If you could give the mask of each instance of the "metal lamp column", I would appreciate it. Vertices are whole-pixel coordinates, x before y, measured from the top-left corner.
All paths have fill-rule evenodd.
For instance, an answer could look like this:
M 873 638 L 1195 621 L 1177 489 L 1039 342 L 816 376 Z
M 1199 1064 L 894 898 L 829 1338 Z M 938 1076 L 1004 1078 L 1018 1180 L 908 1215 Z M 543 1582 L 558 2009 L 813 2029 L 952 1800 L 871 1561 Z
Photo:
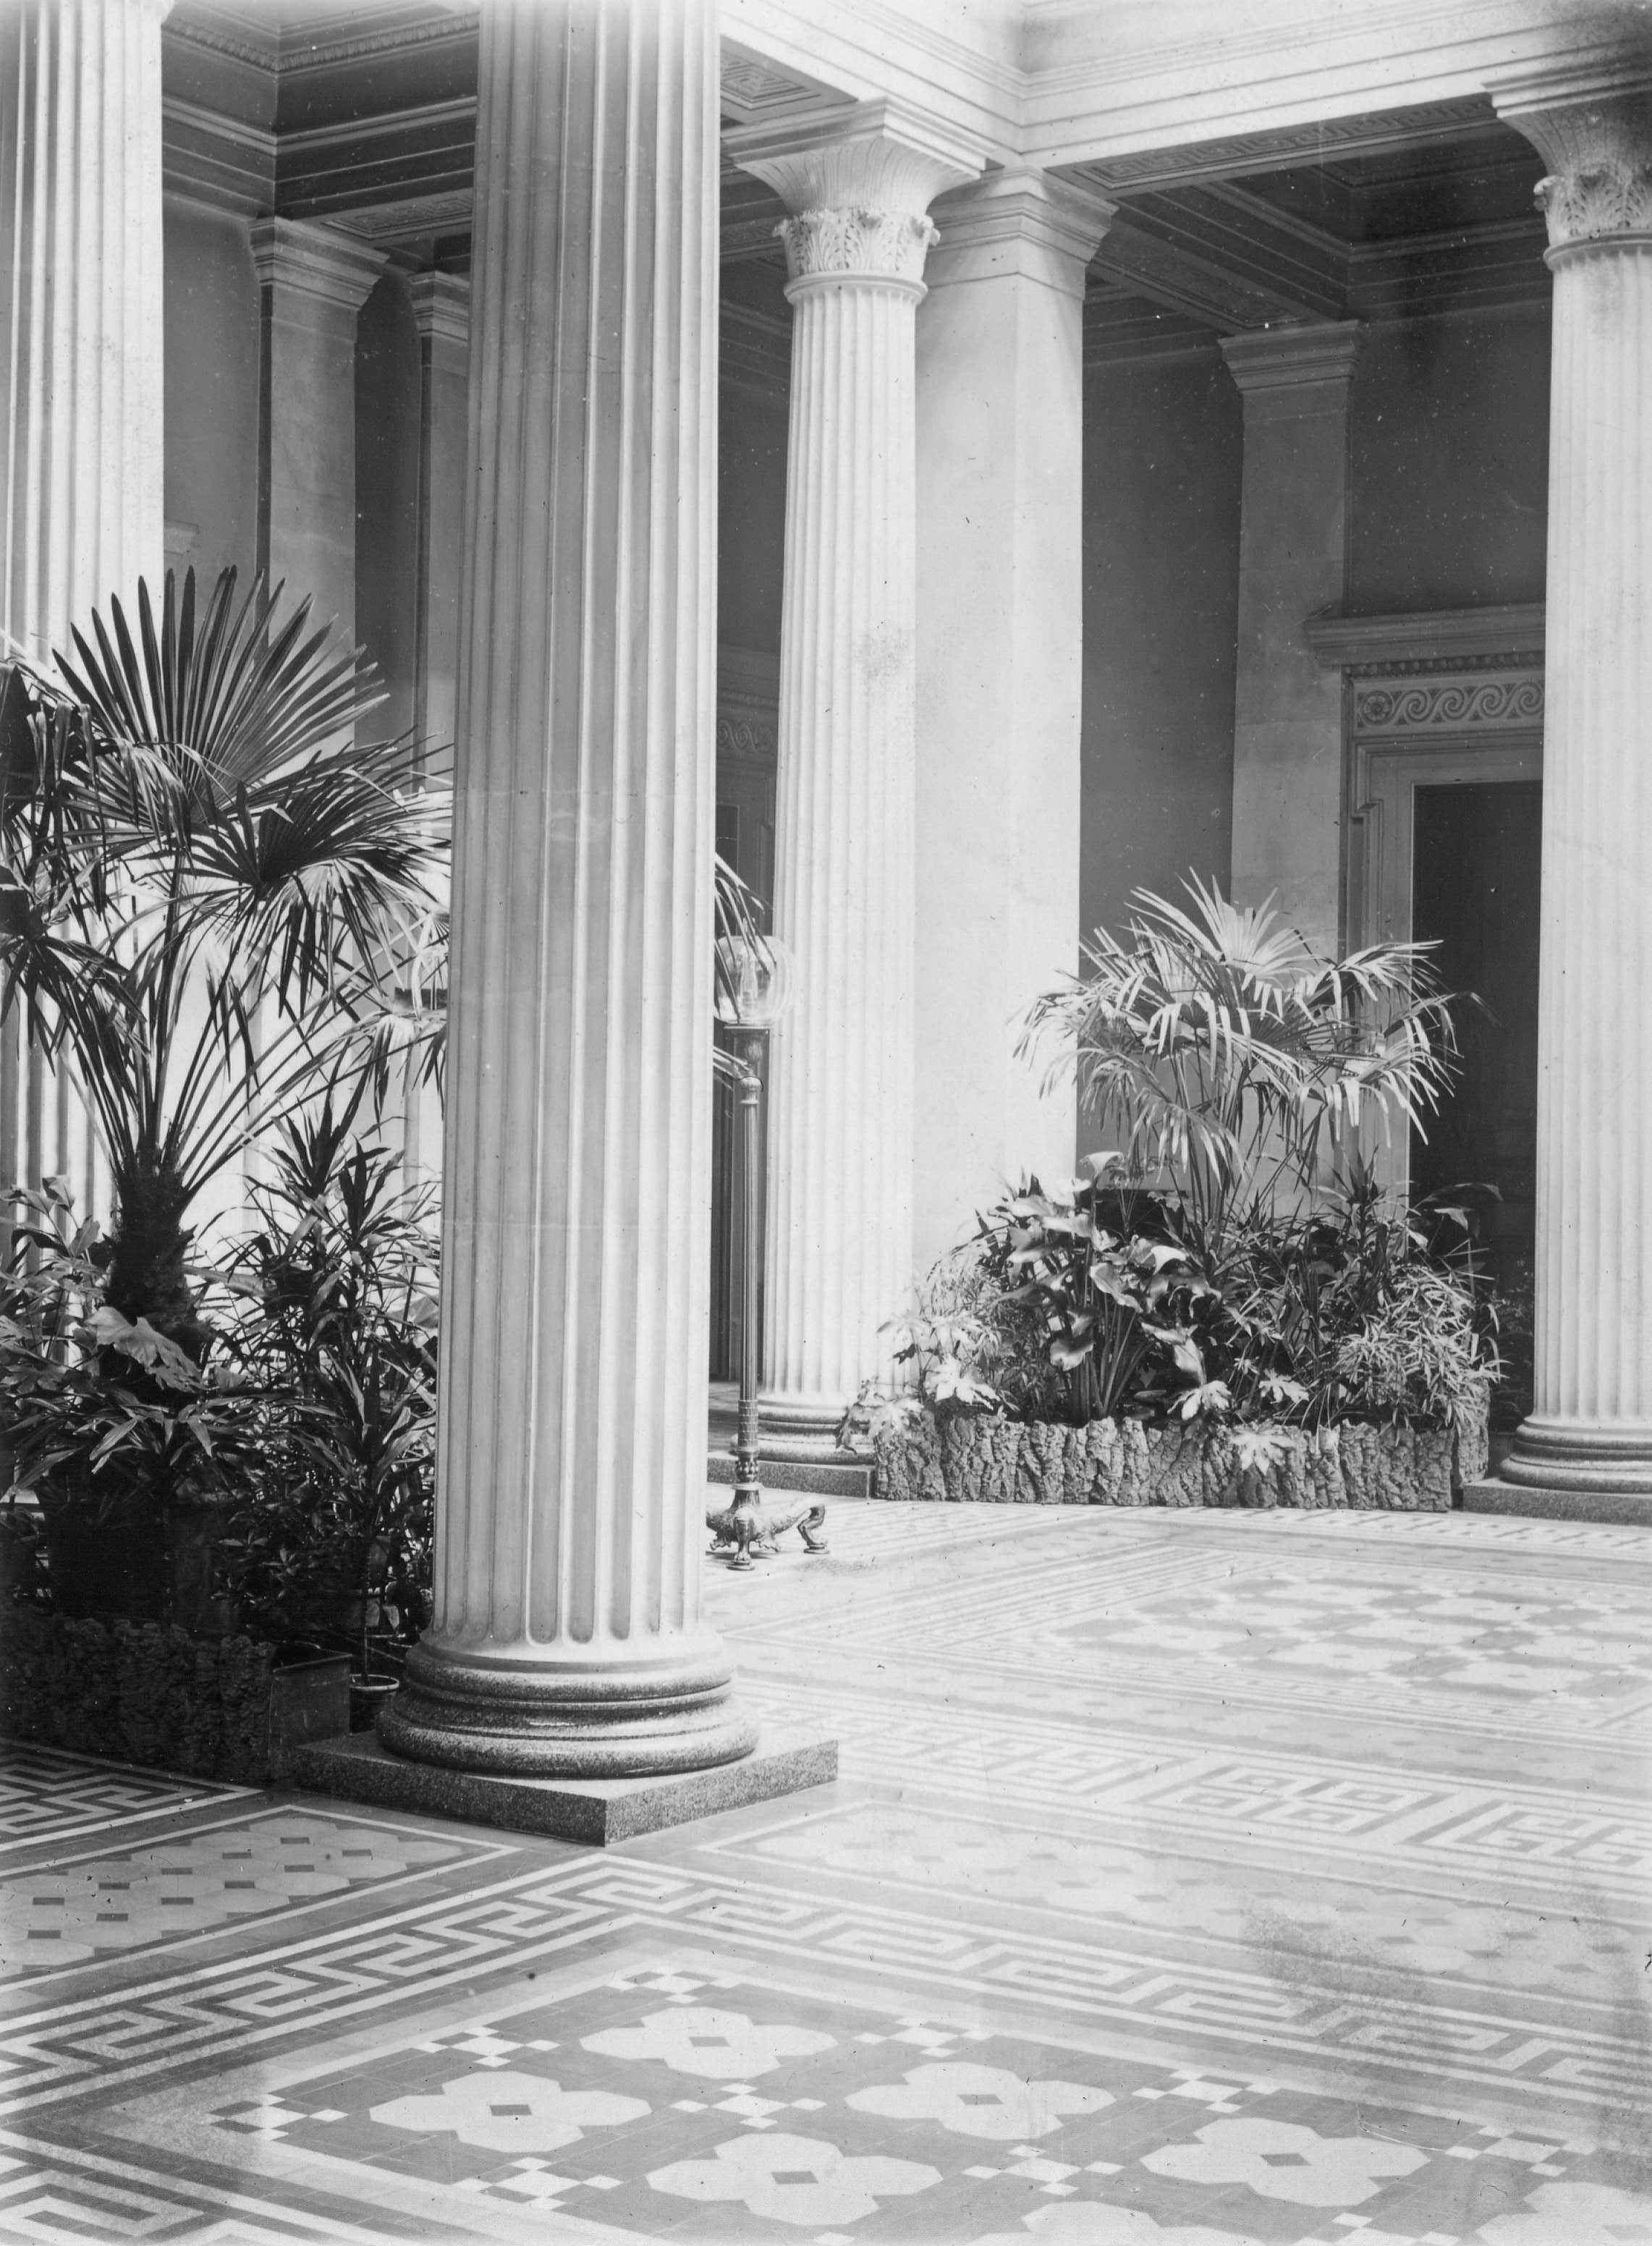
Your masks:
M 790 976 L 784 948 L 770 940 L 764 960 L 747 953 L 736 964 L 744 1002 L 742 1013 L 727 1024 L 737 1072 L 741 1209 L 742 1306 L 734 1493 L 730 1507 L 708 1508 L 706 1520 L 716 1538 L 710 1550 L 737 1569 L 751 1569 L 753 1551 L 772 1552 L 776 1536 L 796 1525 L 809 1552 L 824 1551 L 825 1504 L 807 1497 L 777 1512 L 763 1505 L 759 1464 L 761 1423 L 759 1396 L 762 1351 L 760 1288 L 764 1191 L 761 1120 L 765 1058 L 770 1029 L 785 1005 Z

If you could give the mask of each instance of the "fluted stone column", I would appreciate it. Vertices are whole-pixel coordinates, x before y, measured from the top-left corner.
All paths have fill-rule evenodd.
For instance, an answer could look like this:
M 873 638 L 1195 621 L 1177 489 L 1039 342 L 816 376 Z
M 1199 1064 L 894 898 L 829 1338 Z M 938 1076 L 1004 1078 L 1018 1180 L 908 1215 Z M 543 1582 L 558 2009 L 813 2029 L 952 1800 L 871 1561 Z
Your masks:
M 158 584 L 164 566 L 162 294 L 163 244 L 160 27 L 168 0 L 15 0 L 0 11 L 0 626 L 26 655 L 48 664 L 70 630 L 117 591 L 129 603 L 140 575 Z M 104 1167 L 88 1120 L 65 1073 L 51 1072 L 23 1048 L 15 1018 L 0 1029 L 0 1181 L 68 1174 L 83 1208 L 105 1202 Z
M 1304 635 L 1306 619 L 1345 598 L 1349 527 L 1348 405 L 1361 330 L 1356 322 L 1270 330 L 1223 338 L 1221 349 L 1243 398 L 1244 432 L 1232 829 L 1232 896 L 1241 906 L 1256 906 L 1274 895 L 1286 918 L 1321 950 L 1334 956 L 1338 943 L 1342 822 L 1343 721 L 1341 678 L 1321 667 Z
M 1537 194 L 1547 220 L 1553 282 L 1540 995 L 1534 1407 L 1501 1472 L 1515 1508 L 1642 1518 L 1652 1515 L 1652 1181 L 1647 1126 L 1652 1102 L 1652 72 L 1642 61 L 1640 78 L 1504 86 L 1496 95 L 1500 113 L 1534 142 L 1550 168 Z
M 257 548 L 259 567 L 295 596 L 311 596 L 317 623 L 337 618 L 341 641 L 354 643 L 356 607 L 355 356 L 357 314 L 386 265 L 386 255 L 332 227 L 269 217 L 251 228 L 252 256 L 261 287 L 260 466 Z
M 775 1033 L 772 1058 L 765 1402 L 765 1448 L 827 1452 L 845 1404 L 888 1357 L 879 1327 L 903 1309 L 913 1278 L 915 609 L 914 317 L 927 250 L 936 236 L 928 204 L 980 170 L 973 152 L 886 101 L 808 122 L 751 128 L 725 140 L 732 160 L 773 186 L 792 214 L 782 225 L 794 313 L 777 786 L 775 927 L 797 956 L 795 1010 Z
M 699 1768 L 746 1754 L 755 1729 L 729 1701 L 730 1660 L 700 1615 L 708 1337 L 715 675 L 715 507 L 717 51 L 713 11 L 699 0 L 497 1 L 481 17 L 468 483 L 459 689 L 435 1614 L 382 1732 L 398 1753 L 470 1770 L 597 1777 Z

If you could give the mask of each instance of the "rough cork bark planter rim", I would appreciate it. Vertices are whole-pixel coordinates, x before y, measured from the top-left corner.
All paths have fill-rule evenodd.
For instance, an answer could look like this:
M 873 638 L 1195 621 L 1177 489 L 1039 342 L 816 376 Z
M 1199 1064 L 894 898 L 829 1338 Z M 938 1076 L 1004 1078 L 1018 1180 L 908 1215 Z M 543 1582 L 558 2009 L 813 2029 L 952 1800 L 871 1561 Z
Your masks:
M 1100 1420 L 1084 1426 L 957 1415 L 942 1420 L 927 1411 L 877 1444 L 878 1494 L 886 1499 L 955 1502 L 1372 1510 L 1447 1510 L 1463 1483 L 1485 1469 L 1485 1426 L 1462 1431 L 1387 1426 L 1348 1420 L 1313 1433 L 1298 1427 L 1242 1428 L 1213 1421 Z M 1247 1459 L 1240 1437 L 1265 1432 L 1275 1439 L 1266 1453 Z
M 184 1777 L 255 1785 L 283 1780 L 298 1747 L 348 1732 L 350 1719 L 349 1656 L 303 1643 L 279 1648 L 167 1626 L 45 1614 L 30 1604 L 13 1605 L 0 1628 L 0 1734 L 125 1765 L 173 1771 Z

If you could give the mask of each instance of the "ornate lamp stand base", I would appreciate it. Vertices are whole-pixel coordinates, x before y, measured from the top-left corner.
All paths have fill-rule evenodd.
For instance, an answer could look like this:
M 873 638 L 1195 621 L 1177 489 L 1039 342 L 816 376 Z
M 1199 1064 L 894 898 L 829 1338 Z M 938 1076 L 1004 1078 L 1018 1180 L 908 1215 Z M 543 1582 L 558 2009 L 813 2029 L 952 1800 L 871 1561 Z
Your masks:
M 776 1509 L 763 1503 L 758 1487 L 743 1480 L 737 1483 L 732 1503 L 725 1508 L 709 1508 L 704 1518 L 716 1540 L 709 1549 L 713 1556 L 725 1556 L 731 1569 L 743 1569 L 753 1566 L 753 1552 L 773 1555 L 777 1551 L 776 1538 L 796 1526 L 807 1552 L 814 1555 L 829 1549 L 826 1539 L 819 1533 L 826 1524 L 826 1504 L 809 1497 Z

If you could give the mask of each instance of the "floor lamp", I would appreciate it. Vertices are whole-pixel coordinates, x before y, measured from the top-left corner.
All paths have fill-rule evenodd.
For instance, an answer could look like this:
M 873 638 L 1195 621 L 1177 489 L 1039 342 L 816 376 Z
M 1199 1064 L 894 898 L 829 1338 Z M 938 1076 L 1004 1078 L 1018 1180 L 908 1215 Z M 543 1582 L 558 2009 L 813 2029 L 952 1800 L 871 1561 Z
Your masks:
M 715 1538 L 710 1551 L 736 1569 L 750 1569 L 755 1553 L 772 1554 L 778 1535 L 798 1526 L 807 1551 L 824 1552 L 825 1505 L 812 1496 L 778 1509 L 764 1505 L 759 1467 L 761 1349 L 760 1269 L 765 1180 L 762 1155 L 762 1107 L 768 1037 L 790 1007 L 792 994 L 792 955 L 778 938 L 731 939 L 724 945 L 724 987 L 719 999 L 719 1018 L 727 1031 L 737 1104 L 738 1166 L 742 1213 L 740 1287 L 742 1302 L 734 1493 L 731 1506 L 707 1509 L 706 1521 Z

